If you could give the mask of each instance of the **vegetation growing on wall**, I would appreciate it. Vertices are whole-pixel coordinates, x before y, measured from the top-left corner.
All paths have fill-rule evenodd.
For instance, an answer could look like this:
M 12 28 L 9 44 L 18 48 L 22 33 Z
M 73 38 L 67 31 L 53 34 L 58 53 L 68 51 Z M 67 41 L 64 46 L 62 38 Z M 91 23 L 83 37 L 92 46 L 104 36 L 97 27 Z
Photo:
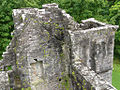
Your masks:
M 69 13 L 74 19 L 76 21 L 80 23 L 80 21 L 91 17 L 101 21 L 107 23 L 113 24 L 120 25 L 120 1 L 118 0 L 0 0 L 0 59 L 2 59 L 2 54 L 6 47 L 9 43 L 11 39 L 11 33 L 14 29 L 12 15 L 12 10 L 16 8 L 22 8 L 29 7 L 42 8 L 42 4 L 49 3 L 54 3 L 52 2 L 58 3 L 60 8 L 65 9 L 67 13 Z M 116 33 L 115 42 L 115 57 L 120 56 L 120 27 Z M 11 67 L 7 68 L 10 69 L 10 68 Z

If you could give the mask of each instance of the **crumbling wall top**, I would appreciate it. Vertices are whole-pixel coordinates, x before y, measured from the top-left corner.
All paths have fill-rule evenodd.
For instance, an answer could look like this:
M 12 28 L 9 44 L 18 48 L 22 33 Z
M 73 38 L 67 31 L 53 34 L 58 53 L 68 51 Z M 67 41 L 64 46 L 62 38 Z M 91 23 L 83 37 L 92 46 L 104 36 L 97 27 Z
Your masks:
M 113 28 L 113 29 L 117 30 L 119 26 L 118 25 L 114 25 L 108 24 L 98 21 L 93 18 L 88 18 L 90 19 L 80 21 L 82 22 L 80 25 L 80 27 L 84 30 L 91 29 L 92 28 L 96 28 L 96 29 L 100 27 L 104 28 L 109 27 Z
M 44 8 L 58 8 L 58 4 L 54 3 L 50 4 L 45 4 L 41 6 Z

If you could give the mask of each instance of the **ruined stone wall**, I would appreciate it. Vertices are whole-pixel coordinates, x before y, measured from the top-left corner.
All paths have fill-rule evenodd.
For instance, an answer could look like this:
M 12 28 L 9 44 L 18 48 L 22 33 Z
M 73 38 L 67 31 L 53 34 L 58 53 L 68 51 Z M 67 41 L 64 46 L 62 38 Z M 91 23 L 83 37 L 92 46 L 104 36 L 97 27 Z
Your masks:
M 69 54 L 71 58 L 70 57 L 71 62 L 70 69 L 71 67 L 70 72 L 72 80 L 73 90 L 79 90 L 86 89 L 90 90 L 92 88 L 96 90 L 101 90 L 105 89 L 107 90 L 114 89 L 110 83 L 113 83 L 112 82 L 112 77 L 113 59 L 114 44 L 114 40 L 115 30 L 119 27 L 117 26 L 110 25 L 100 22 L 97 21 L 93 18 L 89 18 L 91 19 L 83 20 L 79 27 L 75 30 L 72 30 L 71 28 L 66 31 L 65 42 L 67 42 L 67 45 L 69 45 L 66 50 L 68 50 L 69 49 L 71 53 Z M 93 74 L 93 78 L 95 73 L 96 75 L 100 76 L 95 79 L 96 80 L 92 80 L 92 76 L 90 77 L 90 76 L 86 74 L 84 76 L 84 73 L 88 73 L 93 72 L 91 75 Z M 83 65 L 76 64 L 76 66 L 74 66 L 75 61 L 76 62 L 81 62 L 82 64 Z M 84 72 L 84 68 L 89 66 L 89 70 L 88 70 Z M 102 85 L 106 83 L 106 81 L 109 82 L 109 85 L 105 84 L 107 85 Z M 102 78 L 103 82 L 102 84 L 100 80 L 101 80 Z M 87 80 L 89 79 L 91 79 L 91 81 Z M 100 82 L 98 85 L 99 80 Z M 74 75 L 71 74 L 74 73 Z M 99 77 L 101 77 L 101 79 L 100 79 Z M 86 78 L 87 76 L 87 79 Z M 94 85 L 95 84 L 97 85 Z
M 83 69 L 87 67 L 91 68 L 84 73 L 93 72 L 92 73 L 94 77 L 94 74 L 98 74 L 104 79 L 111 83 L 112 66 L 114 41 L 114 35 L 115 31 L 113 31 L 119 27 L 116 26 L 108 25 L 97 21 L 93 19 L 84 20 L 81 24 L 79 24 L 73 20 L 73 18 L 63 10 L 59 9 L 57 4 L 53 3 L 54 4 L 47 4 L 43 5 L 43 9 L 32 8 L 18 9 L 13 9 L 13 17 L 15 30 L 13 32 L 13 37 L 9 45 L 6 49 L 6 52 L 3 53 L 3 59 L 0 63 L 0 69 L 3 71 L 7 71 L 6 74 L 8 74 L 9 80 L 8 82 L 13 90 L 29 89 L 34 90 L 83 90 L 81 89 L 76 89 L 78 82 L 83 80 L 88 82 L 87 86 L 84 87 L 88 89 L 92 86 L 96 90 L 94 83 L 100 85 L 102 83 L 91 82 L 91 77 L 85 78 Z M 73 64 L 77 61 L 84 63 L 82 64 Z M 103 88 L 108 88 L 108 85 L 106 84 Z M 9 72 L 8 67 L 13 69 Z M 74 81 L 76 77 L 79 80 Z M 73 74 L 76 74 L 74 79 Z M 101 79 L 95 79 L 99 81 Z M 2 84 L 3 86 L 6 87 L 4 84 Z M 4 74 L 0 74 L 2 76 Z M 78 66 L 80 69 L 79 71 Z M 81 83 L 78 84 L 81 85 Z
M 8 73 L 5 71 L 0 71 L 0 90 L 10 90 L 9 83 Z
M 72 80 L 73 90 L 117 90 L 117 89 L 113 87 L 110 83 L 104 80 L 105 79 L 101 77 L 96 73 L 92 70 L 90 70 L 90 68 L 85 65 L 81 62 L 79 61 L 75 61 L 77 62 L 73 63 L 72 68 L 72 78 L 71 76 Z
M 71 31 L 71 30 L 68 31 L 70 35 L 71 41 L 72 57 L 72 62 L 78 61 L 79 60 L 89 67 L 101 76 L 105 78 L 104 79 L 111 83 L 112 81 L 112 75 L 113 61 L 114 41 L 115 31 L 117 28 L 117 26 L 108 25 L 104 23 L 99 22 L 91 18 L 92 19 L 84 20 L 82 21 L 81 26 L 82 30 Z
M 24 9 L 17 9 L 13 10 L 13 17 L 15 25 L 15 30 L 13 33 L 16 40 L 15 42 L 16 44 L 14 48 L 15 54 L 16 55 L 15 64 L 16 67 L 14 75 L 17 76 L 13 81 L 14 81 L 13 86 L 10 87 L 14 89 L 29 88 L 29 87 L 33 90 L 37 89 L 37 90 L 41 89 L 42 90 L 50 90 L 48 89 L 55 90 L 62 90 L 66 89 L 65 83 L 64 82 L 68 83 L 69 80 L 68 75 L 68 70 L 69 63 L 67 63 L 68 58 L 64 60 L 65 56 L 62 47 L 63 49 L 64 39 L 64 30 L 66 29 L 68 21 L 63 15 L 62 10 L 57 7 L 59 6 L 55 4 L 54 3 L 52 8 L 52 5 L 43 5 L 43 9 L 39 10 L 40 9 L 34 9 L 30 8 Z M 11 81 L 14 76 L 13 77 L 11 74 Z

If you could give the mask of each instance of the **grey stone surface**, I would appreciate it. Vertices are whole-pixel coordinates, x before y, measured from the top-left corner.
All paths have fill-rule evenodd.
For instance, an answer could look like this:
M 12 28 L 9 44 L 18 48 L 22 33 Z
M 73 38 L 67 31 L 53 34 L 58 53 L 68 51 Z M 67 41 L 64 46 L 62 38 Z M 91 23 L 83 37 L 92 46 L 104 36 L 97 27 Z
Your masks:
M 77 61 L 73 63 L 72 68 L 73 72 L 72 70 L 72 77 L 73 81 L 72 79 L 73 87 L 74 87 L 73 90 L 118 90 L 112 86 L 112 85 L 102 78 L 92 70 L 90 70 L 90 68 L 86 66 L 81 62 L 79 61 Z
M 114 38 L 115 30 L 119 27 L 117 26 L 109 25 L 98 21 L 92 18 L 85 20 L 80 24 L 74 21 L 72 17 L 63 10 L 59 9 L 57 4 L 53 3 L 54 4 L 47 4 L 43 5 L 43 9 L 32 8 L 16 9 L 13 10 L 13 17 L 15 30 L 12 33 L 13 37 L 9 45 L 6 49 L 6 52 L 3 53 L 3 60 L 0 61 L 0 69 L 3 71 L 7 71 L 6 73 L 9 77 L 9 81 L 5 81 L 11 85 L 8 86 L 14 90 L 21 90 L 22 88 L 26 89 L 37 90 L 83 90 L 81 89 L 76 89 L 78 84 L 79 86 L 83 81 L 87 81 L 87 85 L 83 86 L 89 90 L 93 86 L 95 90 L 100 90 L 104 89 L 108 90 L 109 85 L 115 90 L 109 83 L 111 82 L 113 58 Z M 94 74 L 100 75 L 104 79 L 109 82 L 103 81 L 104 82 L 108 83 L 103 86 L 100 86 L 102 82 L 97 76 L 93 83 L 91 78 L 87 73 L 91 73 L 92 77 L 94 77 Z M 75 76 L 80 83 L 76 82 L 74 77 L 73 79 L 73 71 L 75 72 Z M 74 64 L 76 61 L 83 62 L 80 65 Z M 11 67 L 12 70 L 8 70 L 8 67 Z M 3 83 L 2 86 L 6 87 Z
M 73 57 L 72 62 L 80 60 L 89 67 L 97 73 L 101 75 L 100 73 L 106 73 L 106 76 L 104 75 L 105 76 L 104 79 L 109 80 L 107 81 L 111 83 L 112 79 L 112 75 L 105 72 L 108 72 L 110 69 L 112 72 L 113 64 L 113 55 L 114 43 L 114 39 L 115 31 L 118 27 L 119 26 L 114 26 L 105 24 L 97 21 L 92 18 L 93 19 L 83 20 L 81 24 L 84 24 L 81 26 L 82 30 L 72 31 L 70 30 L 68 31 L 70 35 L 71 41 L 72 57 Z M 107 75 L 111 78 L 111 80 L 107 78 L 106 79 Z
M 4 71 L 0 71 L 0 90 L 10 90 L 9 84 L 9 80 L 8 73 Z

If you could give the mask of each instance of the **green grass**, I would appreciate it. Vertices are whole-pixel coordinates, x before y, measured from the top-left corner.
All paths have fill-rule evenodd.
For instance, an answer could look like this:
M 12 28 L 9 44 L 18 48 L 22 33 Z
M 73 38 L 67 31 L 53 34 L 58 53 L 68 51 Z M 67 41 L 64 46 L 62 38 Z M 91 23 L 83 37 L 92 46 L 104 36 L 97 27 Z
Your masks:
M 120 90 L 120 60 L 116 58 L 115 57 L 113 67 L 112 80 L 112 85 L 118 90 Z

